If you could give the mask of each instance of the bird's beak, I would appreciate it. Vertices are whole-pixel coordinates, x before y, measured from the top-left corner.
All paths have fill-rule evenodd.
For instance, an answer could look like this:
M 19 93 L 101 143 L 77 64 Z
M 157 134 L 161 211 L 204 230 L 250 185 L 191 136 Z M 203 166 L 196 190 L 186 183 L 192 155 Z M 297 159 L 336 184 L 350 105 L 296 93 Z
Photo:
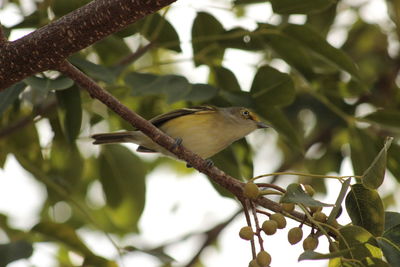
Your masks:
M 260 121 L 261 122 L 257 122 L 257 127 L 260 128 L 270 128 L 270 126 L 266 124 L 265 123 Z

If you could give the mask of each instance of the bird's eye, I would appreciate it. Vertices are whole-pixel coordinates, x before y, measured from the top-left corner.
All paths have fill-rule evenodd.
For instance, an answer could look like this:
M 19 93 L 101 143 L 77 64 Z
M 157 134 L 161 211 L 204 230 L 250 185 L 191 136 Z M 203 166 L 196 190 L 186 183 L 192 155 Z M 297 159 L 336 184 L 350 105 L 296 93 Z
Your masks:
M 243 116 L 248 117 L 249 117 L 250 114 L 248 110 L 243 110 L 242 113 Z

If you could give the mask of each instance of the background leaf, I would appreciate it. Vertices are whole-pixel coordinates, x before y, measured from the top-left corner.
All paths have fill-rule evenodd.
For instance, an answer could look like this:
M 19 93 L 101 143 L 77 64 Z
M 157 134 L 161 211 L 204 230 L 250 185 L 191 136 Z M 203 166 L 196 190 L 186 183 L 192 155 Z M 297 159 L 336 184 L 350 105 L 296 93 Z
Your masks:
M 376 191 L 366 188 L 361 184 L 355 184 L 351 186 L 351 189 L 348 194 L 345 201 L 347 211 L 351 219 L 353 224 L 363 227 L 375 236 L 381 236 L 383 232 L 384 224 L 384 209 L 382 201 Z

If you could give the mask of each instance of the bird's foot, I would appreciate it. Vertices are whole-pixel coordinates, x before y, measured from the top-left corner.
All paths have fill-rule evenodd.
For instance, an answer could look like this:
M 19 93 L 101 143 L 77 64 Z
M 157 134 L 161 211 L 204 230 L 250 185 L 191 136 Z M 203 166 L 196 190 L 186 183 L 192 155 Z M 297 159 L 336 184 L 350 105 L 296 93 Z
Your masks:
M 172 147 L 173 151 L 174 150 L 180 146 L 181 144 L 182 146 L 183 139 L 179 137 L 177 138 L 176 138 L 174 143 Z
M 206 163 L 207 168 L 210 168 L 214 166 L 214 162 L 210 159 L 208 159 L 207 158 Z

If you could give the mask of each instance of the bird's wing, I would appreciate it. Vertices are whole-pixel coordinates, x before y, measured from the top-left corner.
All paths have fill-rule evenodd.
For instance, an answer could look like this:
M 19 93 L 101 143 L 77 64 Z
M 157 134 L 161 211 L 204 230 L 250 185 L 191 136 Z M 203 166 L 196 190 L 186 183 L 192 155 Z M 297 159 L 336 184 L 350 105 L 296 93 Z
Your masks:
M 157 116 L 150 120 L 151 123 L 157 127 L 159 127 L 163 124 L 170 120 L 178 117 L 187 115 L 195 113 L 202 114 L 208 113 L 217 111 L 216 110 L 216 108 L 212 106 L 196 106 L 198 107 L 184 108 L 176 110 L 163 114 Z

